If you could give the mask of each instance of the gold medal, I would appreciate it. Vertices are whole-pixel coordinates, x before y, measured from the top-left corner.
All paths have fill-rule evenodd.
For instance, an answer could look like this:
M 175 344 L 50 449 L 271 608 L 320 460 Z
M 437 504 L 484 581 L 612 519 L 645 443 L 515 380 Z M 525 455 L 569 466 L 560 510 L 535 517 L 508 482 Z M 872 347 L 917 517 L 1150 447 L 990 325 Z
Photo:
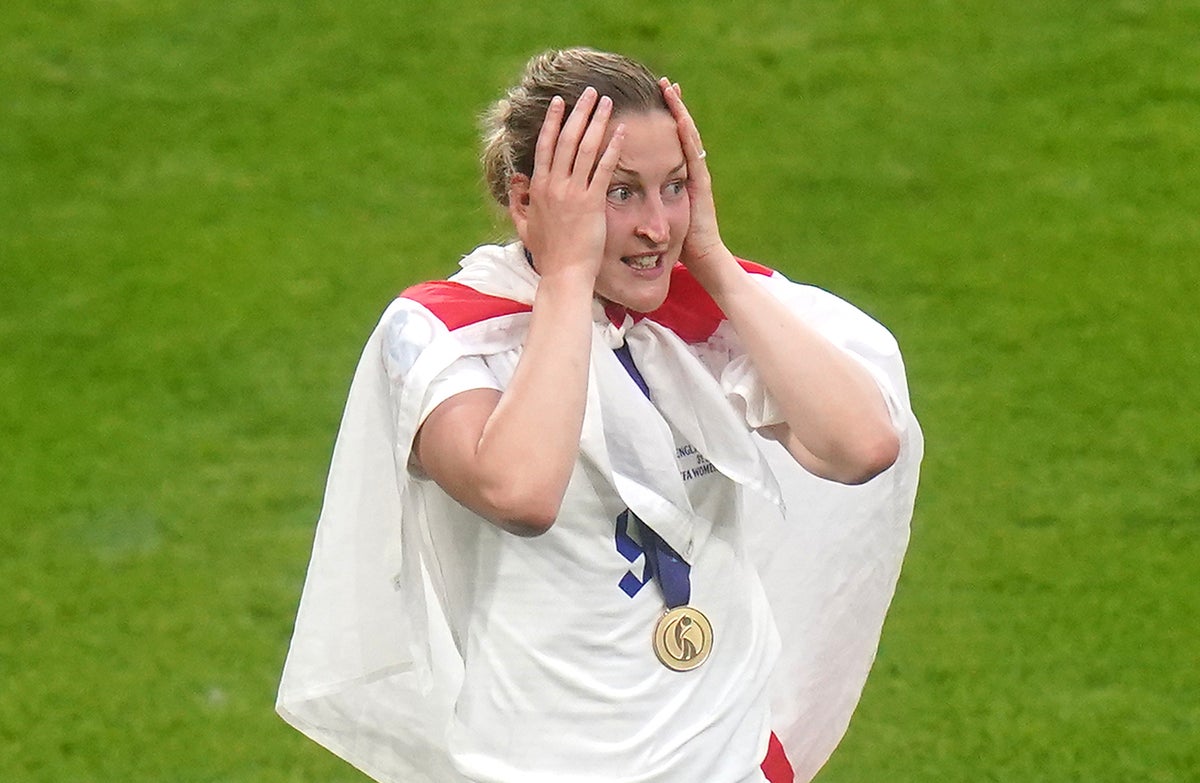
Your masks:
M 712 627 L 706 616 L 694 607 L 683 605 L 667 611 L 657 623 L 654 633 L 654 649 L 657 657 L 664 666 L 675 671 L 689 671 L 703 664 L 711 652 L 713 641 Z

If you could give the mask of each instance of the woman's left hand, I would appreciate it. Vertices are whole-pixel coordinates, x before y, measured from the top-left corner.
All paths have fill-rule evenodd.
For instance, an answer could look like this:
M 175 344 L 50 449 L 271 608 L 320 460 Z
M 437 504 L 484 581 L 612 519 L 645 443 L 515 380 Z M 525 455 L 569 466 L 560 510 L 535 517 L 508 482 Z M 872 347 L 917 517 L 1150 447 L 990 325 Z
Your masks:
M 662 78 L 659 85 L 675 122 L 687 165 L 691 221 L 680 258 L 721 309 L 784 415 L 784 423 L 763 429 L 768 436 L 779 440 L 798 463 L 817 476 L 849 484 L 863 483 L 895 463 L 901 446 L 883 395 L 868 371 L 821 335 L 743 270 L 721 240 L 716 217 L 711 180 L 700 135 L 681 97 L 680 86 Z
M 687 187 L 690 200 L 690 226 L 683 244 L 681 260 L 692 272 L 702 278 L 712 267 L 729 261 L 732 257 L 722 241 L 717 220 L 711 178 L 705 159 L 706 154 L 696 125 L 682 99 L 680 86 L 664 77 L 659 82 L 664 98 L 676 124 L 688 171 Z

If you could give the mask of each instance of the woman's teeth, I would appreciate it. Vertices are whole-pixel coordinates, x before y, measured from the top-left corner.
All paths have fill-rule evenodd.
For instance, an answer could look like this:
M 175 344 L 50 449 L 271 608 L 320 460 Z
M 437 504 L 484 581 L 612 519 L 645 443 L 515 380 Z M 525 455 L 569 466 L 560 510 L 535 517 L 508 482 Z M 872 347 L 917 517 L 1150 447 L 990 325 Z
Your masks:
M 633 268 L 639 270 L 646 270 L 654 268 L 657 266 L 661 257 L 660 255 L 652 255 L 650 256 L 635 256 L 622 258 L 623 262 Z

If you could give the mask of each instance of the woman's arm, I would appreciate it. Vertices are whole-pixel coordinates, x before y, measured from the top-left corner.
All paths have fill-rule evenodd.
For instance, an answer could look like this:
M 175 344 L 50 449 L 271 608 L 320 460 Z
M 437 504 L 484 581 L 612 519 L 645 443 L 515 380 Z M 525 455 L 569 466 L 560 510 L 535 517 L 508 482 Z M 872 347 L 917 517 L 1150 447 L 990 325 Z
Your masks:
M 528 336 L 508 388 L 503 393 L 481 389 L 455 395 L 430 412 L 418 433 L 413 451 L 423 471 L 456 500 L 506 530 L 521 535 L 537 535 L 549 529 L 555 521 L 577 457 L 586 399 L 592 332 L 591 310 L 595 281 L 604 246 L 606 193 L 620 152 L 622 129 L 619 125 L 610 142 L 604 146 L 612 102 L 587 89 L 564 124 L 562 99 L 553 100 L 538 138 L 532 178 L 515 177 L 510 194 L 510 212 L 522 241 L 536 260 L 540 276 Z
M 742 269 L 720 238 L 710 180 L 698 131 L 682 100 L 680 88 L 664 79 L 660 85 L 675 117 L 688 166 L 691 223 L 681 259 L 726 315 L 767 387 L 784 412 L 785 424 L 765 428 L 765 433 L 780 441 L 800 464 L 816 475 L 847 484 L 864 483 L 893 464 L 899 454 L 899 437 L 893 427 L 884 397 L 868 372 L 799 318 Z

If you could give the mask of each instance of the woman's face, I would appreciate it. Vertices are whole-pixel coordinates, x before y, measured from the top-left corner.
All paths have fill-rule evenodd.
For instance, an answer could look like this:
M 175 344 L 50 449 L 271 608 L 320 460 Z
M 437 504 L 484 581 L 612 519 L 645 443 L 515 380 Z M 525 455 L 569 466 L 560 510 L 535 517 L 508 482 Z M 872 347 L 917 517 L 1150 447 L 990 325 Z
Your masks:
M 637 312 L 648 312 L 658 308 L 667 296 L 671 268 L 679 259 L 683 241 L 690 225 L 690 202 L 686 187 L 687 169 L 675 121 L 665 109 L 618 116 L 612 121 L 611 128 L 622 122 L 626 129 L 619 161 L 608 191 L 606 213 L 607 235 L 603 258 L 594 290 L 601 298 Z

